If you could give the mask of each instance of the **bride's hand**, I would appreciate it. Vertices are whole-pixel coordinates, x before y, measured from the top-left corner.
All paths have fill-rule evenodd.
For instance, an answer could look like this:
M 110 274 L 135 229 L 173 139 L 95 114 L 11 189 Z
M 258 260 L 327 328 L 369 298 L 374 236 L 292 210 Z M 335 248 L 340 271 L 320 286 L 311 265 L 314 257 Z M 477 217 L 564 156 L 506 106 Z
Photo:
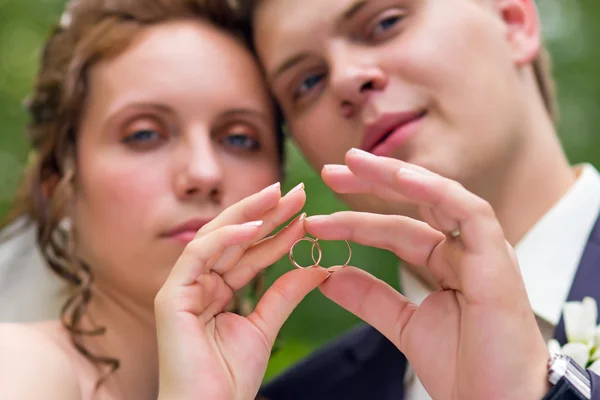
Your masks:
M 279 187 L 270 187 L 229 208 L 199 231 L 195 239 L 188 244 L 156 298 L 155 303 L 159 349 L 159 399 L 253 399 L 259 390 L 274 342 L 280 328 L 300 301 L 328 277 L 328 272 L 321 268 L 292 271 L 282 276 L 268 289 L 251 314 L 246 317 L 224 311 L 235 291 L 245 286 L 263 269 L 281 258 L 305 232 L 301 218 L 296 218 L 292 223 L 272 237 L 261 240 L 278 226 L 298 212 L 305 203 L 305 192 L 301 189 L 281 197 Z
M 351 151 L 346 158 L 347 165 L 325 168 L 322 177 L 335 191 L 346 193 L 369 193 L 418 205 L 425 223 L 405 217 L 349 212 L 307 219 L 305 225 L 307 232 L 321 239 L 337 240 L 344 239 L 391 250 L 408 263 L 429 272 L 441 289 L 431 294 L 418 306 L 410 302 L 390 286 L 363 271 L 349 267 L 334 273 L 320 288 L 325 295 L 378 329 L 404 353 L 432 398 L 440 400 L 449 399 L 541 399 L 547 389 L 547 364 L 549 354 L 532 312 L 514 252 L 508 243 L 490 205 L 455 182 L 418 167 L 394 159 L 378 157 L 359 151 Z

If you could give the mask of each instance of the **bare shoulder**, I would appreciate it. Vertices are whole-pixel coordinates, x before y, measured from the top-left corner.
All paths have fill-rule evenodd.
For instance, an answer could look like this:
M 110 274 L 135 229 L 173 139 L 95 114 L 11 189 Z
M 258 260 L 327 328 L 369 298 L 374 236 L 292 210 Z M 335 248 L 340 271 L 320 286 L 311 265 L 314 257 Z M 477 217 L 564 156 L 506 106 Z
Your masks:
M 4 397 L 14 399 L 37 399 L 58 398 L 68 400 L 81 400 L 81 394 L 76 373 L 65 351 L 54 341 L 31 325 L 17 324 L 0 324 L 0 385 Z

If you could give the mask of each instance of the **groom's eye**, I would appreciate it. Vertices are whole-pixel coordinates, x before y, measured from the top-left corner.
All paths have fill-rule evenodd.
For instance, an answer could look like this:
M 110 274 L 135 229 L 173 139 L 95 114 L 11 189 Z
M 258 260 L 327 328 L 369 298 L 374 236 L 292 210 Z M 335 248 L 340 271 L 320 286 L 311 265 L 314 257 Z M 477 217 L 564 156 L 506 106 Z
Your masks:
M 310 73 L 312 74 L 305 75 L 294 89 L 292 93 L 292 99 L 294 103 L 299 101 L 306 96 L 312 92 L 317 86 L 323 82 L 325 75 L 321 73 Z
M 377 15 L 368 25 L 365 35 L 365 40 L 377 43 L 382 42 L 396 35 L 399 31 L 406 16 L 406 11 L 400 8 L 394 8 L 392 9 L 388 9 Z

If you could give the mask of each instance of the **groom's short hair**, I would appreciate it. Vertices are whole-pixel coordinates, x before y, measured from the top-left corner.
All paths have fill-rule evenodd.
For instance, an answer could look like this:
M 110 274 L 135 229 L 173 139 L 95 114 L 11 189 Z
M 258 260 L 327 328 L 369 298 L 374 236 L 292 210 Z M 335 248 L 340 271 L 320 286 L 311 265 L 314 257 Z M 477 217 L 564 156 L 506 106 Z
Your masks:
M 559 114 L 556 96 L 556 88 L 552 73 L 552 66 L 550 53 L 543 45 L 539 53 L 532 63 L 533 70 L 535 75 L 537 86 L 547 111 L 550 116 L 555 123 L 558 121 Z
M 540 95 L 546 109 L 553 122 L 557 123 L 559 115 L 556 94 L 556 90 L 555 83 L 553 78 L 551 57 L 549 52 L 543 44 L 538 54 L 532 63 L 533 71 Z M 227 2 L 234 6 L 236 10 L 232 10 L 232 18 L 235 18 L 238 26 L 242 26 L 249 45 L 255 55 L 256 53 L 253 42 L 252 19 L 254 11 L 260 4 L 264 0 L 233 0 Z

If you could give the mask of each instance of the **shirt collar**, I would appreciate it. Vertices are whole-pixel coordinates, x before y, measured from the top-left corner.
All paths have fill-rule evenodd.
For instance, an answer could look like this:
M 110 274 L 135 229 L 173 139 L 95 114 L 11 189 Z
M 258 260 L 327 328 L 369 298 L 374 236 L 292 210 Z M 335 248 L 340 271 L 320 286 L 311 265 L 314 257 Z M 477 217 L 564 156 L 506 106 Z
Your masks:
M 563 305 L 566 300 L 571 287 L 583 252 L 600 210 L 600 175 L 596 169 L 588 163 L 578 167 L 579 176 L 574 184 L 569 190 L 527 233 L 517 245 L 515 249 L 532 307 L 536 315 L 552 325 L 557 325 L 561 316 Z

